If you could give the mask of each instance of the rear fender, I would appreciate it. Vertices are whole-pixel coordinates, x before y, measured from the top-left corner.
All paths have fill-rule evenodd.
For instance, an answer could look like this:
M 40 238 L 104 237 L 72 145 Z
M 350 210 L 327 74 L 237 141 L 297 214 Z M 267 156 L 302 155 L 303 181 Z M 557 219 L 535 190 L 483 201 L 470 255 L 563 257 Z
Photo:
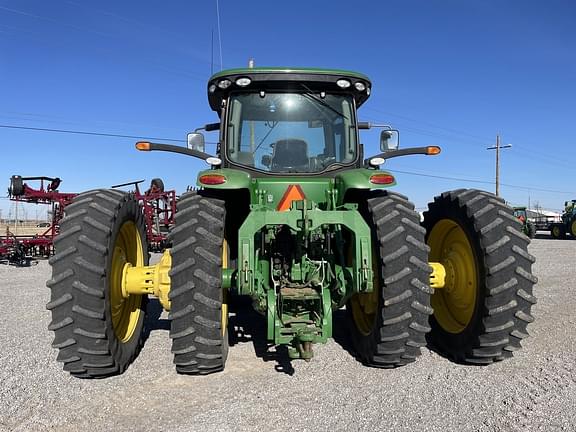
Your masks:
M 342 172 L 335 177 L 335 188 L 337 191 L 338 200 L 338 205 L 342 204 L 347 192 L 352 189 L 361 190 L 385 189 L 397 185 L 395 180 L 387 184 L 375 184 L 370 181 L 371 177 L 376 174 L 387 174 L 392 176 L 392 174 L 386 171 L 361 168 Z

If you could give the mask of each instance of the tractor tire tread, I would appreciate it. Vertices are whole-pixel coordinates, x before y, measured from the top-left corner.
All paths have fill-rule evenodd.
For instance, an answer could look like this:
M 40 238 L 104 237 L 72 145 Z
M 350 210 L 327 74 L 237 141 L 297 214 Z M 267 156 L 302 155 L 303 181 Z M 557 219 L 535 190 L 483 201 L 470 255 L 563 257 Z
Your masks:
M 121 373 L 132 363 L 142 346 L 141 330 L 144 324 L 144 310 L 137 326 L 138 335 L 126 344 L 121 343 L 116 339 L 112 328 L 110 312 L 107 308 L 106 281 L 106 263 L 109 256 L 112 227 L 118 218 L 132 215 L 145 242 L 143 217 L 136 199 L 131 195 L 118 191 L 101 189 L 79 194 L 65 209 L 65 215 L 60 223 L 61 231 L 54 241 L 56 252 L 49 262 L 52 267 L 52 277 L 46 284 L 51 291 L 50 300 L 46 306 L 52 315 L 52 321 L 47 328 L 55 333 L 52 346 L 58 350 L 57 360 L 63 363 L 63 369 L 75 377 L 84 378 L 100 378 Z
M 426 344 L 425 333 L 429 331 L 428 320 L 430 309 L 430 296 L 429 277 L 432 269 L 428 264 L 428 247 L 425 243 L 425 232 L 420 223 L 420 215 L 414 210 L 414 206 L 405 196 L 387 191 L 374 191 L 369 195 L 364 213 L 365 218 L 374 231 L 373 241 L 377 242 L 375 247 L 379 249 L 377 270 L 380 274 L 374 276 L 379 278 L 381 285 L 380 290 L 381 304 L 375 325 L 370 335 L 364 336 L 355 330 L 354 338 L 356 351 L 360 360 L 365 364 L 373 367 L 388 368 L 402 366 L 413 362 L 421 353 L 421 347 Z
M 203 195 L 202 191 L 192 191 L 183 195 L 178 202 L 174 229 L 169 233 L 173 246 L 171 251 L 173 267 L 170 273 L 172 286 L 169 296 L 171 300 L 171 312 L 169 316 L 171 323 L 170 336 L 172 340 L 172 351 L 177 372 L 182 374 L 203 375 L 223 370 L 227 355 L 227 335 L 221 328 L 222 291 L 221 286 L 221 250 L 224 237 L 225 203 L 221 200 Z
M 423 225 L 429 233 L 436 220 L 444 219 L 446 214 L 459 214 L 469 227 L 471 235 L 479 247 L 481 267 L 485 270 L 481 273 L 479 289 L 483 290 L 478 315 L 478 325 L 464 336 L 449 334 L 443 330 L 435 319 L 431 319 L 432 332 L 428 335 L 432 344 L 457 362 L 483 365 L 502 360 L 511 356 L 510 347 L 519 348 L 521 339 L 528 337 L 527 326 L 533 319 L 529 310 L 536 300 L 532 294 L 533 286 L 538 280 L 531 274 L 531 266 L 534 262 L 534 258 L 526 249 L 531 239 L 522 232 L 522 225 L 513 214 L 513 210 L 501 199 L 487 192 L 472 189 L 464 190 L 460 189 L 443 193 L 435 198 L 424 215 Z

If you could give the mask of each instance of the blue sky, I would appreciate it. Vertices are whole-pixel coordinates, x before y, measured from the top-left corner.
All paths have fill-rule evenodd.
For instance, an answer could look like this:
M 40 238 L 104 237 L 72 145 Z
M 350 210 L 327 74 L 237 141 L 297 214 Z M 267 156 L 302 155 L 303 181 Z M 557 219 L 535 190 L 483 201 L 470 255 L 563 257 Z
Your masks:
M 218 118 L 207 105 L 206 84 L 211 72 L 211 38 L 214 33 L 214 70 L 245 66 L 252 56 L 258 66 L 292 66 L 340 68 L 366 73 L 373 81 L 372 98 L 360 109 L 360 120 L 390 123 L 401 131 L 401 146 L 442 145 L 443 153 L 436 157 L 415 156 L 390 160 L 384 167 L 397 172 L 397 190 L 409 196 L 421 211 L 441 191 L 468 186 L 494 191 L 495 154 L 491 147 L 498 132 L 503 142 L 514 146 L 501 152 L 501 195 L 515 206 L 538 203 L 545 208 L 561 209 L 565 200 L 576 198 L 576 24 L 576 3 L 569 1 L 420 1 L 344 2 L 336 1 L 244 2 L 220 0 L 222 65 L 219 52 L 216 1 L 82 1 L 0 0 L 0 125 L 76 130 L 177 139 L 184 139 L 186 133 Z M 175 188 L 179 193 L 195 183 L 196 172 L 207 165 L 200 161 L 176 154 L 135 152 L 134 139 L 112 138 L 19 130 L 0 127 L 0 190 L 6 190 L 11 174 L 59 176 L 63 179 L 61 191 L 74 192 L 135 180 L 161 177 L 168 188 Z M 368 131 L 361 136 L 368 154 L 377 152 L 378 132 Z M 9 210 L 10 202 L 0 198 L 4 218 Z

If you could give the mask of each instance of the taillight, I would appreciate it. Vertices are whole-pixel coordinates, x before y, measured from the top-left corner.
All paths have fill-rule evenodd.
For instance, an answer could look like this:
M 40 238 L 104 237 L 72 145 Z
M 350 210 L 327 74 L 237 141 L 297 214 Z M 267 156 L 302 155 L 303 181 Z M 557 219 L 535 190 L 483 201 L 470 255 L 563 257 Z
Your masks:
M 392 175 L 388 174 L 380 173 L 382 174 L 375 174 L 370 177 L 370 182 L 374 184 L 384 185 L 391 184 L 395 182 L 395 178 Z
M 206 185 L 217 185 L 225 183 L 227 180 L 225 176 L 220 174 L 206 174 L 199 177 L 199 183 Z

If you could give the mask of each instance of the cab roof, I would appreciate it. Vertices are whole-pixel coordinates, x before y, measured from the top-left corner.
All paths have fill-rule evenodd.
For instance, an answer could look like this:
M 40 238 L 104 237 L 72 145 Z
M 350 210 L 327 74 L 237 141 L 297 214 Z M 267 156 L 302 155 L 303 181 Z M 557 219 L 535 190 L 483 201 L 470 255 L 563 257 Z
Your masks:
M 303 68 L 275 67 L 259 67 L 257 68 L 244 68 L 224 70 L 213 75 L 208 82 L 208 97 L 211 108 L 219 113 L 222 101 L 232 92 L 279 91 L 324 91 L 328 93 L 352 94 L 358 107 L 369 98 L 371 90 L 371 82 L 368 77 L 360 73 L 350 71 L 333 69 Z M 249 84 L 241 87 L 236 81 L 241 78 L 249 78 Z M 350 84 L 348 88 L 343 88 L 336 84 L 340 80 L 347 80 Z M 230 82 L 226 88 L 219 84 L 226 81 Z M 358 83 L 363 83 L 364 89 Z M 361 91 L 356 87 L 357 83 Z

